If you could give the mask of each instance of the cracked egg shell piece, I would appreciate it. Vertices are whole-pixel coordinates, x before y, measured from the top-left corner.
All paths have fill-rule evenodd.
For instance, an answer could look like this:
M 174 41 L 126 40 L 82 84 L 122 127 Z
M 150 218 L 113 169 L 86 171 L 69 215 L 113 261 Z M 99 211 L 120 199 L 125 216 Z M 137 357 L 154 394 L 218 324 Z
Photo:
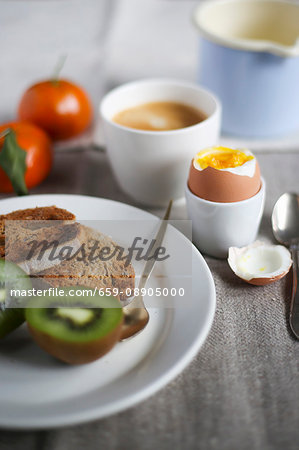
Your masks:
M 229 248 L 228 263 L 232 270 L 238 277 L 251 284 L 260 286 L 269 284 L 282 278 L 288 273 L 292 263 L 290 252 L 286 247 L 279 245 L 272 245 L 264 243 L 260 241 L 257 241 L 252 244 L 242 248 L 232 247 Z

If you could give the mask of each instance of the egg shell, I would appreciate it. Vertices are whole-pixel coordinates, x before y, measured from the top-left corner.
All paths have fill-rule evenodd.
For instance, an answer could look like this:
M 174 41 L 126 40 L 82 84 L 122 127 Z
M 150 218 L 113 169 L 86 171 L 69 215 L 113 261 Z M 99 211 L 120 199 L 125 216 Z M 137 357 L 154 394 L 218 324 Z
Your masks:
M 250 284 L 258 286 L 262 286 L 270 284 L 284 277 L 289 271 L 292 264 L 291 256 L 289 250 L 282 246 L 266 244 L 260 241 L 257 241 L 247 246 L 240 248 L 234 247 L 230 247 L 228 261 L 230 267 L 238 277 Z M 280 260 L 278 260 L 279 266 L 273 267 L 273 272 L 268 274 L 268 276 L 258 276 L 250 278 L 244 272 L 244 266 L 241 272 L 240 266 L 238 262 L 242 256 L 246 255 L 247 250 L 252 250 L 251 257 L 255 254 L 255 262 L 258 271 L 259 262 L 264 265 L 268 263 L 261 260 L 262 257 L 260 251 L 265 250 L 272 252 L 268 256 L 273 263 L 273 256 L 275 253 L 280 255 Z M 248 268 L 248 273 L 250 274 L 250 268 Z M 257 275 L 253 273 L 251 275 Z
M 254 196 L 259 191 L 261 186 L 260 170 L 257 160 L 256 162 L 254 175 L 252 177 L 244 175 L 240 175 L 228 171 L 216 169 L 209 166 L 202 170 L 197 170 L 194 166 L 194 161 L 193 159 L 190 169 L 188 183 L 189 188 L 193 194 L 205 200 L 224 203 L 235 202 L 242 201 Z
M 284 277 L 289 271 L 288 269 L 280 274 L 274 277 L 255 278 L 253 278 L 249 280 L 245 280 L 247 283 L 258 286 L 262 286 L 270 284 Z

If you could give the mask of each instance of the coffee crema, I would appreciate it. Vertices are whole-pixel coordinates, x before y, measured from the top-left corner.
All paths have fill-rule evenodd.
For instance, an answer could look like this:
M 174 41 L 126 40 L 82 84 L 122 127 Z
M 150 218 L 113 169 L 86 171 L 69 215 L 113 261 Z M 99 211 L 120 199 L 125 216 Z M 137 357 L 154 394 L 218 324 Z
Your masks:
M 174 130 L 188 127 L 199 123 L 207 118 L 206 114 L 194 107 L 181 103 L 166 101 L 161 102 L 153 102 L 141 104 L 137 106 L 126 109 L 116 114 L 112 119 L 117 124 L 130 128 L 148 131 L 163 131 Z

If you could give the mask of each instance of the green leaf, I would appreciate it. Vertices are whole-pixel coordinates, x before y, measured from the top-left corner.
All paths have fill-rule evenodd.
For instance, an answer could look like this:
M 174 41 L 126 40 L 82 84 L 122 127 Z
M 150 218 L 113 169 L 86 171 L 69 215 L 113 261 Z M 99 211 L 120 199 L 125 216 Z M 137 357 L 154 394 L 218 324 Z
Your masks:
M 15 132 L 12 130 L 8 130 L 5 138 L 2 150 L 0 153 L 0 165 L 10 180 L 12 184 L 13 188 L 17 195 L 24 195 L 28 194 L 28 190 L 25 183 L 25 173 L 27 168 L 26 163 L 26 151 L 21 148 L 18 144 L 16 138 Z

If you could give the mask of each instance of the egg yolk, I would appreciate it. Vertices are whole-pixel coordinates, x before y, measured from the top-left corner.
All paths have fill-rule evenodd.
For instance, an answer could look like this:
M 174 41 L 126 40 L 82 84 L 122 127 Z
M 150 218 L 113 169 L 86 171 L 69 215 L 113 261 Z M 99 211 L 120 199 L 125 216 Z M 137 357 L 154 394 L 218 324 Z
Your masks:
M 254 158 L 252 155 L 247 155 L 243 152 L 239 150 L 236 150 L 224 147 L 214 147 L 208 150 L 207 149 L 200 152 L 196 155 L 195 160 L 199 166 L 203 169 L 209 166 L 213 168 L 218 169 L 234 168 L 242 165 L 248 161 Z

